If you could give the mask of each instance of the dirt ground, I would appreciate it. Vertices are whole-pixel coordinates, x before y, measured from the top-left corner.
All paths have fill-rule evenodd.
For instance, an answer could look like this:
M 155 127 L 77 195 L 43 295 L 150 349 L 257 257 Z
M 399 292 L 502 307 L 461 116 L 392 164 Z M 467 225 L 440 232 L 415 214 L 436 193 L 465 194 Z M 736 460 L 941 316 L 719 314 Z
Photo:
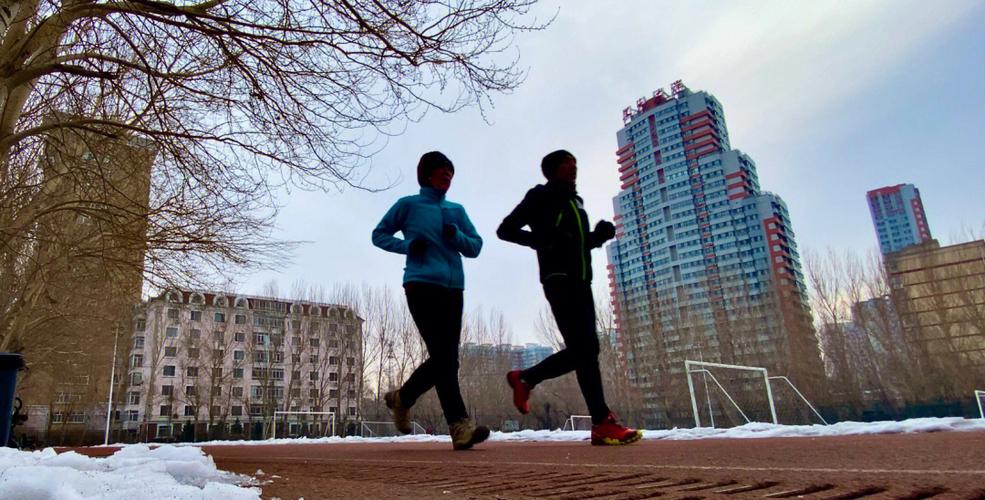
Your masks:
M 647 441 L 624 447 L 593 447 L 586 443 L 487 443 L 466 452 L 453 452 L 449 443 L 327 444 L 204 447 L 220 468 L 254 476 L 263 483 L 263 497 L 284 499 L 373 498 L 511 499 L 534 498 L 580 499 L 823 498 L 829 499 L 882 498 L 916 499 L 931 498 L 985 499 L 985 432 L 953 432 L 904 435 L 886 435 L 822 438 L 716 439 L 688 441 Z M 77 450 L 94 456 L 112 453 L 111 448 Z

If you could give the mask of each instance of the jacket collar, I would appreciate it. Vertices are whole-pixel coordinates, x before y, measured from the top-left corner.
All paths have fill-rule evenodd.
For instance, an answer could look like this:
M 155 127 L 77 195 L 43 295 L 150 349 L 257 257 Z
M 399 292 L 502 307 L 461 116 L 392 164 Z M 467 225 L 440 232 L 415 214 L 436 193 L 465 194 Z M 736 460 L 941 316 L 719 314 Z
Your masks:
M 437 189 L 430 187 L 422 187 L 420 191 L 420 195 L 426 199 L 433 201 L 444 201 L 446 193 Z
M 577 196 L 576 186 L 565 182 L 561 182 L 553 180 L 549 180 L 545 185 L 550 191 L 561 194 L 567 196 L 572 195 Z

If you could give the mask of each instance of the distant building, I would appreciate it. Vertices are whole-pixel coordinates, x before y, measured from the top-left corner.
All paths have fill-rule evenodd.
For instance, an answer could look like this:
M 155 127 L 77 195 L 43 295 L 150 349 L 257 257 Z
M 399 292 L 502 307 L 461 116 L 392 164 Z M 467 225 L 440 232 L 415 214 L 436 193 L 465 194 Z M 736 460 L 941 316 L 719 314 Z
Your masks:
M 498 366 L 497 362 L 501 360 L 513 369 L 527 368 L 541 361 L 555 352 L 553 348 L 534 343 L 528 343 L 522 346 L 507 344 L 479 344 L 472 342 L 467 342 L 462 345 L 460 350 L 463 357 L 485 362 L 492 366 Z
M 246 435 L 269 437 L 269 425 L 274 411 L 333 412 L 337 423 L 357 417 L 362 384 L 361 319 L 347 306 L 258 296 L 189 291 L 171 291 L 147 302 L 139 309 L 127 338 L 129 355 L 121 428 L 129 439 L 150 440 L 178 435 L 185 423 L 193 424 L 197 436 L 228 434 L 238 422 Z M 328 422 L 324 417 L 295 415 L 280 420 L 277 434 L 326 434 Z
M 932 238 L 919 191 L 913 184 L 901 184 L 872 190 L 866 194 L 873 223 L 878 239 L 881 252 L 885 254 L 901 250 L 910 246 L 927 242 Z

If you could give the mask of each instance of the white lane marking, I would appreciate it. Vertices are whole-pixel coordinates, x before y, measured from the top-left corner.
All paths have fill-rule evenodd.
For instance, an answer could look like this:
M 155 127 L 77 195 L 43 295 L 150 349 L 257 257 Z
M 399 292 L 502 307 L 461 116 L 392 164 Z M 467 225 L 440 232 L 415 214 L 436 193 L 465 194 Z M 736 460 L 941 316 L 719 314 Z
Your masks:
M 267 461 L 328 462 L 338 463 L 345 462 L 372 463 L 403 465 L 452 465 L 461 466 L 478 465 L 500 467 L 506 465 L 529 466 L 572 467 L 615 469 L 691 470 L 714 471 L 778 472 L 829 473 L 881 474 L 928 475 L 960 475 L 985 476 L 985 470 L 938 470 L 916 469 L 884 469 L 784 467 L 722 466 L 678 465 L 644 464 L 604 464 L 515 461 L 473 461 L 443 460 L 401 460 L 311 457 L 266 457 L 262 458 L 240 457 L 220 458 L 219 461 Z

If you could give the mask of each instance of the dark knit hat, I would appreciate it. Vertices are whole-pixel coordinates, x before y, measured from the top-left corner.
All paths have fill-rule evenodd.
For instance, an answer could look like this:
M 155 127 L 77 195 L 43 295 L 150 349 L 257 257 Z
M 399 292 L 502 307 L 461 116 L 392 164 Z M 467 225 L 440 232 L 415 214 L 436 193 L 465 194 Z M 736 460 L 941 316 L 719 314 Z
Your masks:
M 419 185 L 423 187 L 428 187 L 430 175 L 435 169 L 443 167 L 450 169 L 454 174 L 454 166 L 450 160 L 442 153 L 437 151 L 434 151 L 423 154 L 420 160 L 417 167 L 417 174 Z
M 562 162 L 567 159 L 575 159 L 574 155 L 566 150 L 557 150 L 550 153 L 543 158 L 541 164 L 542 174 L 549 180 L 551 180 Z

